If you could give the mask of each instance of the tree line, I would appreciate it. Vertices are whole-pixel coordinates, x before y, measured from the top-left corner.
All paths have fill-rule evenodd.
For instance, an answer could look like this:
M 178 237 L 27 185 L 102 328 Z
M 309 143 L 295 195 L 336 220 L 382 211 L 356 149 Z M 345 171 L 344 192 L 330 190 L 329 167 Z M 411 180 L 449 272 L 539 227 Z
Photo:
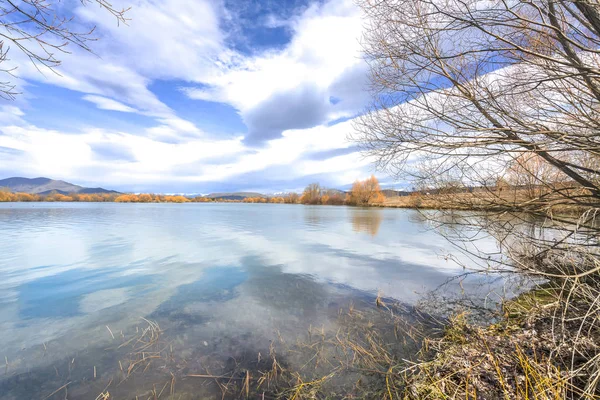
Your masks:
M 196 197 L 190 198 L 180 195 L 144 194 L 123 194 L 113 193 L 81 194 L 78 193 L 64 194 L 56 192 L 47 194 L 33 194 L 18 192 L 13 193 L 7 190 L 0 190 L 0 202 L 105 202 L 128 203 L 177 203 L 200 202 L 209 202 L 213 200 L 203 197 Z
M 33 194 L 17 192 L 13 193 L 7 189 L 0 190 L 0 202 L 105 202 L 128 203 L 159 203 L 226 202 L 263 203 L 283 204 L 342 205 L 364 206 L 382 204 L 385 198 L 381 192 L 378 180 L 372 176 L 362 181 L 358 180 L 354 183 L 350 192 L 346 193 L 340 191 L 323 189 L 318 183 L 309 184 L 301 195 L 293 193 L 278 196 L 250 197 L 241 200 L 229 199 L 213 199 L 201 196 L 191 197 L 180 195 L 146 194 L 123 194 L 117 193 L 83 194 L 76 193 L 66 194 L 55 192 L 47 194 Z
M 379 183 L 376 177 L 372 176 L 364 180 L 359 180 L 355 181 L 351 189 L 347 194 L 336 190 L 330 190 L 324 189 L 317 183 L 309 184 L 304 190 L 298 201 L 303 204 L 310 204 L 315 205 L 319 204 L 328 205 L 344 205 L 361 206 L 380 205 L 385 201 L 385 197 L 382 193 Z
M 364 180 L 356 180 L 348 193 L 338 190 L 323 188 L 319 183 L 312 183 L 306 186 L 302 194 L 290 193 L 284 195 L 272 197 L 248 197 L 242 200 L 223 200 L 227 202 L 262 203 L 297 204 L 314 205 L 341 205 L 362 206 L 381 205 L 385 202 L 385 197 L 382 192 L 378 180 L 374 175 Z

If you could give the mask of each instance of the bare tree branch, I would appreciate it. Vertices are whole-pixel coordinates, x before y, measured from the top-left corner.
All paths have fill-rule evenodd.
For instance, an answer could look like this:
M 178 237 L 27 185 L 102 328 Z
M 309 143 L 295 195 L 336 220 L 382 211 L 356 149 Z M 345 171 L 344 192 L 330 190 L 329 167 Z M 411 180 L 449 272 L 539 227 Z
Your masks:
M 555 360 L 567 366 L 575 399 L 597 394 L 600 389 L 600 357 L 597 352 L 600 335 L 600 197 L 600 2 L 587 0 L 542 0 L 482 2 L 478 0 L 357 0 L 367 18 L 363 47 L 370 69 L 370 81 L 375 101 L 369 111 L 356 121 L 354 140 L 385 169 L 394 175 L 414 180 L 422 199 L 441 209 L 424 215 L 454 243 L 459 243 L 495 270 L 516 269 L 553 283 L 560 299 L 552 329 L 557 334 Z M 501 249 L 501 255 L 473 247 L 478 235 L 494 235 Z M 572 349 L 570 357 L 564 358 L 564 348 Z M 459 214 L 451 209 L 470 210 Z
M 18 94 L 13 83 L 15 67 L 3 68 L 9 60 L 7 56 L 10 49 L 13 48 L 25 54 L 27 57 L 40 72 L 45 68 L 57 74 L 56 70 L 61 64 L 60 53 L 69 53 L 68 45 L 73 45 L 86 51 L 91 52 L 90 42 L 97 40 L 94 36 L 95 27 L 84 28 L 79 25 L 74 15 L 66 14 L 64 10 L 59 7 L 60 0 L 0 0 L 0 73 L 7 77 L 0 80 L 0 97 L 7 99 L 13 99 Z M 115 17 L 118 24 L 127 23 L 126 13 L 128 9 L 115 9 L 107 0 L 79 0 L 82 5 L 96 4 Z

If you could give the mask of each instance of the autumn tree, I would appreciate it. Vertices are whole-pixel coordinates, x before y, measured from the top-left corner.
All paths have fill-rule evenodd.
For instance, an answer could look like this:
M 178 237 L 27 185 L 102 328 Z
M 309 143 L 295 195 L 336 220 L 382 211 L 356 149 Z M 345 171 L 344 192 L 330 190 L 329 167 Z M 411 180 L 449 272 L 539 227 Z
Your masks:
M 15 198 L 13 194 L 8 190 L 0 190 L 0 202 L 10 202 L 15 201 L 14 198 Z
M 176 196 L 165 196 L 165 200 L 166 202 L 179 203 L 185 203 L 190 202 L 190 198 L 189 200 L 187 197 L 179 195 L 174 195 Z
M 47 196 L 46 195 L 45 201 L 56 202 L 72 202 L 73 198 L 67 195 L 55 192 L 56 193 L 52 193 Z
M 114 202 L 118 196 L 120 195 L 116 194 L 102 193 L 104 194 L 96 194 L 92 195 L 92 197 L 93 201 L 108 202 Z
M 134 194 L 125 194 L 118 196 L 114 201 L 118 203 L 134 203 L 139 201 L 138 196 Z
M 375 204 L 383 203 L 385 197 L 382 193 L 377 178 L 372 174 L 371 177 L 362 181 L 358 180 L 354 183 L 350 192 L 348 193 L 346 202 L 350 205 L 365 206 Z
M 335 190 L 333 190 L 329 189 L 331 190 L 326 190 L 324 195 L 323 195 L 321 200 L 322 204 L 333 205 L 343 205 L 345 202 L 345 197 L 342 192 Z
M 255 197 L 247 197 L 242 200 L 242 202 L 249 203 L 262 203 L 267 202 L 267 199 L 257 196 Z
M 15 193 L 14 197 L 14 201 L 23 202 L 30 202 L 39 201 L 39 196 L 33 194 L 25 193 Z
M 138 197 L 138 201 L 144 203 L 148 203 L 153 201 L 153 199 L 151 195 L 149 194 L 140 194 Z
M 190 200 L 193 202 L 211 202 L 212 200 L 210 198 L 201 196 L 197 196 L 193 198 Z
M 309 204 L 313 205 L 320 204 L 321 202 L 322 189 L 319 183 L 311 183 L 305 188 L 303 193 L 299 200 L 300 203 L 305 204 Z
M 299 202 L 299 200 L 300 196 L 296 193 L 292 192 L 293 193 L 288 193 L 284 198 L 285 203 L 290 204 L 295 204 Z

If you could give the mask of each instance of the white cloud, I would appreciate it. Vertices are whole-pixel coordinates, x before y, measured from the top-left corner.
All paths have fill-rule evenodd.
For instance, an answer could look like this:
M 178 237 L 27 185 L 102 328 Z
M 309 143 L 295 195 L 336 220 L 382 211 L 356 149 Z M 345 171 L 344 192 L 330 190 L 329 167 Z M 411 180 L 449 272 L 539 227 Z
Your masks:
M 85 21 L 98 25 L 97 33 L 103 36 L 93 46 L 95 55 L 74 47 L 69 49 L 71 53 L 60 54 L 62 65 L 54 71 L 43 69 L 38 70 L 19 49 L 11 49 L 7 68 L 18 67 L 14 72 L 19 78 L 58 86 L 86 94 L 83 99 L 92 102 L 102 109 L 138 113 L 148 116 L 169 121 L 165 126 L 170 126 L 174 122 L 192 124 L 177 116 L 175 111 L 160 100 L 148 87 L 157 78 L 166 79 L 171 78 L 195 80 L 216 72 L 215 59 L 226 58 L 228 51 L 220 46 L 222 33 L 218 30 L 218 11 L 208 1 L 180 0 L 155 1 L 151 0 L 138 0 L 133 2 L 121 1 L 112 5 L 116 8 L 131 6 L 129 26 L 117 26 L 114 17 L 97 7 L 78 7 L 76 12 Z
M 98 129 L 91 129 L 75 132 L 63 132 L 40 128 L 32 125 L 18 126 L 0 126 L 0 146 L 22 152 L 27 156 L 19 158 L 0 158 L 0 170 L 20 170 L 29 176 L 48 176 L 72 180 L 79 183 L 92 182 L 109 186 L 124 182 L 141 185 L 149 185 L 166 181 L 184 186 L 191 184 L 226 182 L 252 172 L 264 171 L 272 177 L 285 181 L 320 174 L 331 174 L 339 185 L 347 184 L 370 173 L 370 162 L 356 153 L 352 153 L 323 160 L 310 160 L 304 158 L 307 153 L 331 150 L 346 145 L 345 137 L 351 126 L 349 121 L 329 127 L 321 126 L 310 129 L 285 132 L 282 138 L 269 142 L 266 147 L 249 152 L 242 142 L 242 137 L 223 139 L 210 139 L 203 137 L 192 137 L 184 142 L 169 142 L 153 136 L 162 129 L 175 129 L 166 125 L 149 128 L 144 135 Z M 100 159 L 95 153 L 98 149 L 110 154 Z M 178 137 L 184 133 L 177 131 L 172 137 Z M 254 186 L 255 181 L 246 183 Z
M 81 182 L 96 182 L 108 185 L 117 182 L 157 183 L 167 179 L 174 182 L 222 182 L 245 174 L 267 170 L 283 180 L 318 174 L 333 173 L 341 186 L 366 175 L 370 169 L 368 161 L 352 153 L 325 160 L 304 159 L 307 153 L 346 148 L 350 122 L 327 127 L 327 121 L 353 115 L 361 107 L 359 77 L 364 75 L 358 39 L 362 30 L 361 15 L 351 0 L 335 0 L 309 7 L 301 15 L 278 22 L 275 16 L 266 18 L 271 26 L 285 24 L 292 33 L 292 40 L 284 48 L 250 56 L 240 54 L 226 47 L 226 33 L 221 31 L 220 20 L 226 12 L 221 3 L 204 0 L 137 0 L 115 2 L 115 8 L 132 5 L 129 26 L 118 27 L 111 16 L 93 7 L 79 7 L 76 13 L 86 21 L 97 24 L 102 39 L 93 45 L 98 56 L 74 49 L 72 54 L 65 54 L 59 74 L 49 73 L 42 75 L 15 50 L 11 56 L 20 67 L 17 72 L 21 78 L 48 83 L 83 93 L 83 99 L 96 105 L 99 109 L 139 114 L 155 119 L 154 127 L 139 127 L 135 133 L 89 128 L 82 131 L 64 132 L 27 124 L 20 110 L 0 122 L 0 146 L 22 151 L 26 155 L 19 166 L 13 165 L 14 160 L 0 160 L 0 170 L 19 170 L 28 175 L 46 175 Z M 174 79 L 203 84 L 204 89 L 190 88 L 185 90 L 189 97 L 227 103 L 237 109 L 253 135 L 261 136 L 271 123 L 273 132 L 261 149 L 248 148 L 241 134 L 233 137 L 219 138 L 181 117 L 148 88 L 158 79 L 165 80 Z M 97 157 L 96 151 L 107 153 L 106 157 Z M 336 97 L 336 104 L 330 103 L 330 96 Z
M 339 79 L 347 72 L 362 65 L 359 40 L 362 30 L 361 12 L 349 0 L 333 0 L 321 6 L 315 5 L 304 12 L 301 16 L 290 23 L 293 30 L 293 38 L 287 47 L 280 51 L 269 51 L 254 57 L 245 58 L 238 63 L 229 65 L 220 75 L 206 81 L 209 87 L 184 89 L 190 98 L 204 100 L 225 102 L 232 105 L 239 110 L 247 123 L 253 124 L 253 115 L 259 114 L 264 121 L 263 113 L 277 117 L 278 113 L 287 111 L 291 115 L 297 114 L 319 118 L 320 123 L 347 116 L 354 115 L 362 105 L 351 101 L 351 96 L 360 96 L 361 94 L 344 93 L 346 102 L 336 106 L 329 103 L 329 97 L 339 95 Z M 307 109 L 304 95 L 296 102 L 298 92 L 303 93 L 312 93 L 311 107 Z M 276 102 L 279 109 L 273 109 Z M 357 68 L 365 73 L 365 68 Z M 362 92 L 361 88 L 357 88 L 357 92 Z
M 233 53 L 223 46 L 224 35 L 219 26 L 221 7 L 219 1 L 199 0 L 120 0 L 112 3 L 115 8 L 132 7 L 128 14 L 129 20 L 127 26 L 117 26 L 113 17 L 98 7 L 78 7 L 78 14 L 86 20 L 96 25 L 104 37 L 94 47 L 100 54 L 115 63 L 122 64 L 148 78 L 155 79 L 182 79 L 199 81 L 216 72 L 214 65 L 216 61 L 228 62 Z
M 82 98 L 85 100 L 94 103 L 98 108 L 106 110 L 110 110 L 124 112 L 136 112 L 137 110 L 117 101 L 107 98 L 99 96 L 93 95 L 87 95 Z
M 19 108 L 15 106 L 7 105 L 0 105 L 0 120 L 4 124 L 9 124 L 20 125 L 24 123 L 23 116 L 25 115 L 23 111 Z

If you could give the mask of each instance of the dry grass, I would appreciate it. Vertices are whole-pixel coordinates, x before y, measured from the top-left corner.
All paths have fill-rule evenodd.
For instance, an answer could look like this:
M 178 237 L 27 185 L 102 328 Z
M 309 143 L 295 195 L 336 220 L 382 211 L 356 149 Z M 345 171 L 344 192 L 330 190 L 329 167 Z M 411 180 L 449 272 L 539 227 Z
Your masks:
M 411 365 L 406 359 L 417 354 L 423 340 L 425 327 L 433 323 L 424 316 L 415 319 L 411 311 L 404 309 L 379 295 L 375 303 L 360 310 L 353 306 L 339 312 L 338 318 L 339 328 L 336 332 L 328 332 L 322 327 L 318 328 L 310 326 L 305 335 L 296 341 L 291 342 L 280 339 L 271 343 L 267 351 L 259 352 L 253 357 L 241 357 L 225 364 L 211 358 L 220 358 L 218 353 L 209 354 L 201 361 L 188 363 L 183 360 L 175 360 L 167 337 L 156 322 L 147 320 L 132 337 L 126 339 L 116 348 L 128 350 L 126 359 L 119 362 L 121 377 L 108 385 L 96 398 L 105 400 L 112 399 L 120 385 L 130 381 L 134 386 L 144 377 L 170 376 L 169 380 L 162 380 L 139 395 L 140 399 L 174 398 L 179 395 L 186 396 L 191 387 L 218 394 L 223 399 L 255 398 L 262 399 L 370 398 L 389 399 L 400 398 L 403 388 L 405 369 Z M 182 388 L 176 393 L 175 382 L 181 382 Z
M 504 317 L 499 323 L 485 327 L 471 326 L 463 313 L 452 318 L 442 338 L 437 340 L 428 340 L 424 348 L 423 357 L 429 360 L 416 365 L 407 378 L 407 388 L 404 399 L 519 399 L 525 400 L 600 399 L 598 394 L 588 390 L 577 370 L 570 368 L 567 361 L 568 352 L 557 351 L 566 340 L 553 335 L 552 323 L 553 316 L 562 304 L 558 301 L 560 294 L 556 289 L 544 287 L 522 295 L 504 305 Z
M 583 189 L 572 189 L 568 192 L 557 194 L 537 193 L 533 195 L 526 190 L 511 190 L 499 191 L 492 189 L 481 189 L 471 192 L 430 193 L 432 194 L 416 193 L 407 196 L 387 197 L 383 203 L 376 205 L 385 207 L 400 208 L 436 209 L 441 210 L 447 209 L 466 210 L 484 210 L 489 211 L 502 210 L 543 211 L 549 214 L 554 213 L 562 213 L 569 214 L 580 213 L 588 207 L 577 204 L 574 199 L 584 195 L 575 193 Z
M 151 365 L 153 360 L 159 360 L 165 357 L 164 353 L 168 346 L 161 343 L 162 331 L 158 323 L 141 318 L 147 323 L 147 326 L 138 331 L 139 334 L 122 343 L 119 347 L 131 346 L 132 348 L 126 361 L 127 368 L 123 369 L 123 363 L 120 362 L 120 368 L 125 374 L 124 380 L 137 370 L 143 369 L 143 371 L 147 370 Z
M 388 399 L 397 398 L 401 392 L 400 366 L 407 364 L 399 356 L 410 353 L 415 354 L 422 336 L 412 324 L 393 314 L 397 309 L 393 307 L 383 306 L 383 300 L 379 296 L 377 304 L 384 309 L 364 312 L 352 308 L 339 314 L 341 329 L 334 333 L 328 333 L 323 330 L 310 327 L 304 340 L 289 344 L 281 340 L 271 346 L 268 357 L 260 362 L 250 371 L 247 364 L 241 363 L 225 374 L 217 376 L 200 374 L 191 376 L 203 379 L 218 379 L 223 398 L 279 398 L 296 400 L 322 398 L 373 398 Z M 282 363 L 279 358 L 288 360 Z

